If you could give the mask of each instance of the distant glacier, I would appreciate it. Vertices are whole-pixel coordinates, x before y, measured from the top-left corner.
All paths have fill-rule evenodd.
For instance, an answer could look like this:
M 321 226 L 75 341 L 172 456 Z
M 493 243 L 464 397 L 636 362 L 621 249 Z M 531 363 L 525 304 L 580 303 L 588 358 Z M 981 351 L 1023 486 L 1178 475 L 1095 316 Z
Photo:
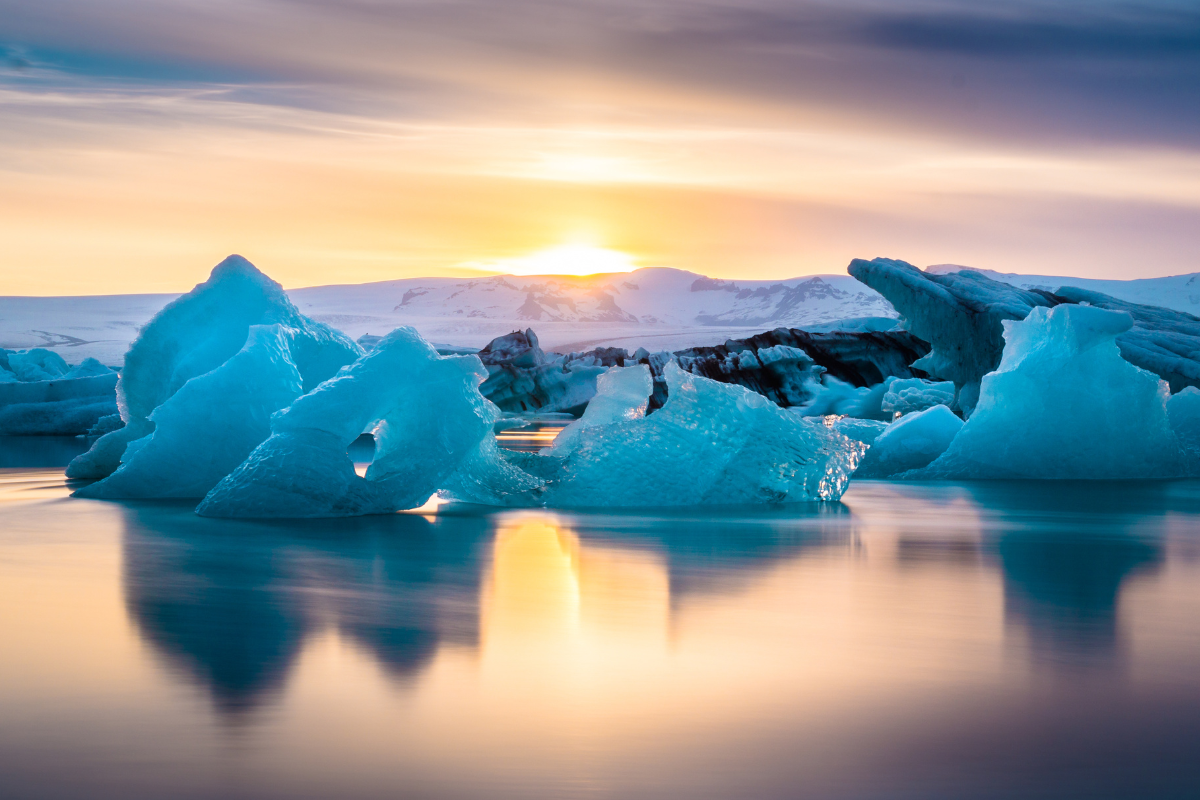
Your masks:
M 364 284 L 323 286 L 290 290 L 287 294 L 302 312 L 357 339 L 366 334 L 381 336 L 400 325 L 411 325 L 430 341 L 480 348 L 496 337 L 534 325 L 544 346 L 566 353 L 600 346 L 643 347 L 653 351 L 712 345 L 777 327 L 813 329 L 835 321 L 856 318 L 895 318 L 899 315 L 884 297 L 847 275 L 804 276 L 780 281 L 721 280 L 670 268 L 644 268 L 632 272 L 590 276 L 487 276 L 476 278 L 415 278 Z M 64 297 L 0 297 L 0 347 L 14 349 L 45 347 L 60 353 L 72 364 L 91 356 L 110 366 L 119 366 L 138 329 L 178 294 L 150 294 Z M 1064 285 L 1102 292 L 1122 300 L 1195 313 L 1200 311 L 1200 274 L 1127 281 L 1094 280 L 1068 277 L 1011 275 L 984 271 L 988 277 L 1025 288 L 1056 289 Z M 934 273 L 967 269 L 952 264 L 928 268 Z

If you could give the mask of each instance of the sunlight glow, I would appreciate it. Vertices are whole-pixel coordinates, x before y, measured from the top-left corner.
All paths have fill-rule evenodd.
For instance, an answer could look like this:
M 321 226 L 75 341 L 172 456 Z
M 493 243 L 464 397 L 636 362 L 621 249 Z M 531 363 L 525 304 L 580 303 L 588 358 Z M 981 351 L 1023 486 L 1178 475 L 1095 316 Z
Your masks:
M 531 275 L 563 275 L 584 276 L 605 273 L 627 272 L 637 268 L 634 257 L 624 252 L 587 244 L 574 243 L 550 248 L 522 257 L 484 262 L 471 262 L 462 266 L 488 271 L 526 276 Z

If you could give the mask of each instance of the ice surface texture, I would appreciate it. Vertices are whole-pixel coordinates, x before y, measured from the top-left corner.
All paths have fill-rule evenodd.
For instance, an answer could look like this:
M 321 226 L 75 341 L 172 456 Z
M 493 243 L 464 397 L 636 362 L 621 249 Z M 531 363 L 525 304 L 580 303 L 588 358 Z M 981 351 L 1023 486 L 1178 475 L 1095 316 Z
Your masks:
M 43 349 L 16 351 L 0 349 L 0 435 L 83 435 L 103 417 L 116 413 L 115 388 L 118 376 L 109 368 L 90 358 L 72 368 L 56 353 Z
M 722 345 L 651 354 L 641 348 L 632 355 L 623 349 L 607 347 L 565 354 L 543 352 L 532 329 L 496 338 L 478 353 L 490 374 L 480 391 L 506 412 L 568 411 L 578 415 L 596 393 L 596 379 L 607 369 L 640 363 L 650 366 L 655 386 L 649 407 L 651 411 L 662 406 L 668 393 L 662 369 L 671 361 L 687 371 L 717 381 L 745 386 L 784 407 L 813 406 L 813 414 L 856 413 L 855 408 L 868 407 L 877 416 L 883 390 L 868 397 L 861 389 L 876 386 L 891 376 L 910 378 L 923 373 L 908 366 L 930 350 L 927 345 L 907 331 L 833 331 L 818 333 L 781 328 L 744 339 L 728 340 Z
M 543 490 L 525 495 L 509 494 L 506 503 L 567 507 L 614 507 L 758 504 L 840 499 L 866 446 L 839 433 L 819 420 L 804 418 L 743 387 L 718 382 L 688 373 L 672 362 L 663 369 L 669 390 L 666 404 L 650 416 L 637 416 L 640 403 L 631 402 L 636 389 L 645 387 L 645 375 L 627 369 L 600 386 L 611 398 L 592 425 L 579 425 L 561 449 L 557 446 L 545 455 L 514 454 L 506 458 L 546 482 Z M 452 498 L 473 502 L 496 502 L 491 493 L 475 494 L 459 480 L 446 491 Z
M 140 498 L 163 497 L 200 498 L 242 462 L 251 451 L 270 434 L 270 414 L 290 404 L 301 392 L 301 377 L 290 355 L 294 331 L 281 325 L 251 326 L 245 346 L 217 369 L 192 378 L 150 413 L 153 432 L 129 443 L 121 457 L 121 466 L 107 478 L 77 490 L 78 496 L 96 498 Z
M 1153 372 L 1169 383 L 1172 392 L 1178 392 L 1187 386 L 1200 387 L 1200 318 L 1184 312 L 1123 301 L 1098 292 L 1065 286 L 1055 290 L 1055 297 L 1069 303 L 1084 303 L 1097 307 L 1128 313 L 1133 319 L 1133 327 L 1117 337 L 1117 344 L 1123 357 L 1132 364 Z
M 878 258 L 870 261 L 855 258 L 847 268 L 852 276 L 885 296 L 905 320 L 909 331 L 932 345 L 932 351 L 912 365 L 933 377 L 953 382 L 958 389 L 953 407 L 968 415 L 974 407 L 981 378 L 999 365 L 1003 348 L 1003 320 L 1023 320 L 1031 309 L 1056 304 L 1043 293 L 1027 291 L 989 279 L 975 271 L 940 274 L 926 273 L 903 261 Z
M 1004 344 L 1002 322 L 1022 319 L 1034 308 L 1070 304 L 1084 304 L 1127 313 L 1134 319 L 1131 328 L 1117 336 L 1116 342 L 1122 356 L 1129 362 L 1150 371 L 1167 381 L 1174 393 L 1187 386 L 1200 386 L 1200 318 L 1188 313 L 1123 301 L 1098 292 L 1066 286 L 1054 289 L 1025 291 L 968 269 L 949 273 L 924 272 L 902 261 L 876 259 L 872 261 L 854 260 L 848 268 L 853 276 L 885 295 L 902 315 L 910 331 L 933 344 L 933 352 L 912 365 L 934 376 L 955 382 L 958 392 L 954 407 L 964 413 L 971 413 L 982 376 L 997 367 Z
M 477 356 L 441 356 L 411 328 L 399 328 L 380 341 L 372 351 L 271 418 L 271 436 L 210 492 L 196 510 L 200 515 L 223 517 L 333 517 L 390 512 L 422 505 L 486 440 L 495 445 L 492 426 L 499 413 L 477 390 L 487 374 Z M 374 433 L 377 453 L 364 478 L 357 475 L 346 448 L 365 430 Z M 499 462 L 494 467 L 502 471 L 510 468 Z
M 902 417 L 888 427 L 873 439 L 871 446 L 854 476 L 858 478 L 887 478 L 897 474 L 927 466 L 944 452 L 963 426 L 964 422 L 945 405 L 937 405 L 930 408 L 912 413 Z
M 920 379 L 888 379 L 884 396 L 881 401 L 881 410 L 888 419 L 927 409 L 939 405 L 951 406 L 955 395 L 955 385 L 951 382 L 933 382 Z
M 242 458 L 268 433 L 261 419 L 302 392 L 309 390 L 361 355 L 361 348 L 343 334 L 301 315 L 279 286 L 240 256 L 230 256 L 214 268 L 208 280 L 163 308 L 141 331 L 127 354 L 117 387 L 117 402 L 126 427 L 105 435 L 67 467 L 68 477 L 102 479 L 122 467 L 127 474 L 117 480 L 88 487 L 86 495 L 100 497 L 203 496 L 206 484 L 222 477 L 214 474 L 242 448 Z M 169 429 L 156 443 L 136 441 L 153 433 L 160 420 Z M 202 378 L 171 406 L 155 414 L 186 385 Z M 274 326 L 274 331 L 250 336 L 252 326 Z M 144 466 L 132 465 L 140 451 Z M 152 466 L 161 470 L 155 478 L 151 473 Z M 195 427 L 201 421 L 213 427 Z
M 1115 339 L 1133 325 L 1130 315 L 1088 306 L 1060 305 L 1053 308 L 1035 308 L 1023 322 L 1005 322 L 1006 343 L 998 369 L 983 378 L 978 406 L 944 453 L 928 467 L 906 473 L 902 477 L 963 479 L 986 478 L 1100 479 L 1162 478 L 1182 474 L 1182 456 L 1167 413 L 1168 386 L 1157 377 L 1121 358 Z M 1188 417 L 1180 405 L 1180 418 Z

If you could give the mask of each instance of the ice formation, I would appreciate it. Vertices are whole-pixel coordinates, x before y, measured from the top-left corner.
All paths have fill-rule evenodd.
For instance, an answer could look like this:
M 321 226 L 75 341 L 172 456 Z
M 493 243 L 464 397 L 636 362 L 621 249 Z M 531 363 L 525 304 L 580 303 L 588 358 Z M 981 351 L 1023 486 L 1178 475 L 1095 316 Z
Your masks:
M 546 483 L 543 490 L 526 494 L 512 493 L 505 499 L 508 505 L 535 504 L 556 507 L 617 507 L 781 503 L 839 499 L 866 446 L 842 435 L 819 420 L 804 418 L 743 387 L 718 382 L 688 373 L 672 362 L 663 368 L 668 387 L 668 401 L 655 413 L 640 418 L 630 399 L 638 385 L 644 387 L 644 376 L 624 369 L 618 378 L 600 385 L 613 396 L 593 425 L 580 425 L 568 440 L 545 455 L 513 454 L 505 458 Z M 494 492 L 473 493 L 465 481 L 455 480 L 445 492 L 453 498 L 470 502 L 496 502 Z
M 270 434 L 270 414 L 292 403 L 301 393 L 302 379 L 290 355 L 295 331 L 280 325 L 258 325 L 250 327 L 244 347 L 219 367 L 189 380 L 149 414 L 154 431 L 130 443 L 121 456 L 121 465 L 108 477 L 77 490 L 78 496 L 96 498 L 140 498 L 163 497 L 201 498 L 242 462 L 251 451 Z
M 992 280 L 975 271 L 940 274 L 924 272 L 903 261 L 878 258 L 871 261 L 856 259 L 847 268 L 852 276 L 885 296 L 902 316 L 909 331 L 932 345 L 932 351 L 911 365 L 934 377 L 953 382 L 958 389 L 953 407 L 969 415 L 975 406 L 981 378 L 999 365 L 1003 348 L 1003 321 L 1024 319 L 1031 309 L 1056 304 L 1046 293 L 1028 291 Z
M 0 383 L 0 435 L 83 435 L 103 417 L 116 413 L 115 392 L 117 374 L 110 371 L 107 374 L 51 380 L 19 381 L 14 380 Z
M 997 367 L 1004 345 L 1002 321 L 1023 319 L 1033 308 L 1079 303 L 1130 314 L 1134 324 L 1115 339 L 1121 355 L 1129 362 L 1150 371 L 1167 381 L 1174 393 L 1187 386 L 1200 386 L 1200 318 L 1187 313 L 1128 302 L 1094 291 L 1067 286 L 1054 289 L 1023 290 L 969 269 L 946 273 L 920 270 L 904 262 L 878 259 L 874 261 L 854 260 L 848 269 L 853 276 L 885 295 L 902 315 L 909 330 L 932 344 L 933 352 L 912 365 L 934 376 L 955 382 L 958 393 L 953 407 L 967 413 L 972 410 L 982 376 Z
M 551 453 L 556 456 L 565 456 L 574 446 L 583 430 L 593 427 L 644 418 L 653 389 L 653 381 L 648 365 L 637 364 L 629 367 L 614 367 L 598 378 L 596 395 L 588 405 L 582 417 L 569 425 L 556 437 Z
M 489 443 L 494 469 L 503 474 L 513 469 L 500 462 L 491 428 L 499 413 L 477 390 L 487 374 L 477 356 L 441 356 L 411 328 L 399 328 L 380 341 L 369 353 L 271 418 L 271 435 L 209 493 L 196 510 L 202 515 L 220 517 L 334 517 L 389 512 L 421 505 L 468 459 Z M 377 454 L 363 478 L 357 475 L 346 448 L 365 430 L 374 434 Z M 486 457 L 474 469 L 483 475 Z
M 581 413 L 596 392 L 596 379 L 610 367 L 625 360 L 606 359 L 602 353 L 569 354 L 546 354 L 540 347 L 535 333 L 531 329 L 497 338 L 477 353 L 489 374 L 480 391 L 501 409 L 508 412 L 538 411 Z M 623 350 L 614 352 L 625 355 Z
M 868 330 L 813 332 L 781 328 L 741 340 L 729 340 L 723 345 L 654 353 L 641 349 L 631 354 L 621 348 L 602 348 L 565 354 L 543 353 L 532 330 L 517 332 L 495 339 L 478 353 L 490 374 L 480 391 L 506 412 L 569 411 L 578 415 L 596 392 L 596 378 L 607 369 L 641 363 L 650 367 L 655 388 L 648 407 L 652 411 L 662 406 L 668 393 L 663 370 L 670 361 L 691 373 L 722 382 L 744 386 L 785 407 L 814 405 L 816 409 L 872 407 L 877 415 L 882 392 L 865 399 L 864 388 L 876 386 L 891 376 L 910 378 L 918 374 L 907 365 L 929 351 L 928 346 L 908 332 Z
M 871 446 L 855 474 L 855 478 L 886 478 L 897 474 L 927 466 L 944 453 L 965 423 L 945 405 L 936 405 L 930 408 L 905 415 L 887 427 L 871 442 Z
M 881 409 L 888 419 L 927 409 L 939 405 L 952 405 L 956 389 L 952 382 L 934 382 L 916 378 L 912 379 L 888 379 L 886 390 L 881 402 Z
M 1062 305 L 1052 308 L 1035 308 L 1023 322 L 1005 322 L 1006 345 L 998 369 L 983 378 L 978 406 L 944 453 L 926 468 L 905 473 L 900 477 L 965 479 L 986 478 L 1090 479 L 1158 478 L 1179 475 L 1183 470 L 1180 448 L 1168 417 L 1168 386 L 1153 374 L 1132 365 L 1120 356 L 1115 339 L 1133 325 L 1129 314 L 1080 305 Z
M 36 348 L 28 350 L 16 351 L 5 350 L 0 357 L 4 359 L 0 364 L 0 368 L 10 373 L 15 380 L 25 382 L 48 381 L 66 376 L 70 368 L 62 357 L 53 351 L 42 348 Z
M 85 359 L 81 364 L 71 368 L 56 352 L 37 348 L 24 351 L 0 350 L 0 435 L 83 435 L 104 416 L 116 413 L 115 395 L 116 373 L 92 358 Z
M 1127 313 L 1134 319 L 1131 329 L 1119 335 L 1116 341 L 1121 354 L 1130 363 L 1154 373 L 1168 382 L 1172 392 L 1178 392 L 1187 386 L 1200 387 L 1200 318 L 1184 312 L 1123 301 L 1098 292 L 1065 286 L 1055 290 L 1054 296 L 1064 302 L 1084 304 Z
M 280 326 L 280 334 L 287 343 L 287 355 L 245 357 L 262 359 L 252 377 L 256 385 L 274 387 L 299 373 L 300 391 L 308 391 L 362 354 L 361 348 L 342 334 L 300 314 L 278 285 L 240 256 L 230 256 L 214 268 L 208 280 L 163 308 L 141 331 L 129 350 L 117 386 L 117 404 L 126 426 L 99 438 L 89 451 L 74 460 L 66 470 L 70 478 L 100 479 L 109 476 L 151 442 L 133 443 L 155 432 L 154 412 L 194 379 L 205 376 L 205 380 L 187 393 L 188 411 L 199 419 L 223 421 L 227 426 L 201 432 L 191 427 L 191 441 L 170 432 L 148 451 L 159 464 L 179 463 L 178 485 L 161 487 L 148 496 L 179 496 L 182 491 L 198 491 L 201 472 L 232 457 L 229 449 L 234 441 L 245 443 L 246 426 L 229 414 L 223 416 L 219 408 L 228 401 L 217 392 L 204 392 L 203 386 L 221 387 L 234 368 L 219 375 L 210 375 L 248 346 L 251 326 Z M 88 490 L 93 496 L 126 497 L 139 486 L 148 489 L 149 484 L 131 476 Z M 182 400 L 163 414 L 183 427 L 178 409 L 185 407 Z M 269 406 L 279 395 L 270 390 L 259 402 Z M 196 464 L 196 472 L 190 475 L 184 464 Z M 178 447 L 167 449 L 166 441 L 174 441 Z M 173 478 L 159 476 L 168 485 Z
M 1184 456 L 1187 474 L 1200 478 L 1200 389 L 1188 387 L 1171 396 L 1167 403 L 1167 410 L 1170 423 Z

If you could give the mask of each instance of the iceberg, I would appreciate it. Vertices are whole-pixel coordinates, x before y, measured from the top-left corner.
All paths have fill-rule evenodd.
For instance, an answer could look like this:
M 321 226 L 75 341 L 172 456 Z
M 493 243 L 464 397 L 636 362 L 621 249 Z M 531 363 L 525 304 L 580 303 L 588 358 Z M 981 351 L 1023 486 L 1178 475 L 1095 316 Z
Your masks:
M 1167 403 L 1168 418 L 1184 456 L 1187 474 L 1194 477 L 1200 477 L 1200 390 L 1195 387 L 1188 387 L 1171 396 Z
M 568 412 L 578 416 L 596 393 L 596 380 L 608 369 L 642 363 L 649 366 L 655 383 L 648 409 L 653 412 L 664 404 L 668 391 L 662 372 L 669 361 L 692 373 L 717 381 L 745 386 L 784 407 L 814 406 L 813 415 L 866 405 L 877 416 L 882 392 L 869 394 L 859 390 L 877 386 L 889 377 L 911 378 L 925 374 L 908 366 L 930 350 L 927 345 L 906 331 L 842 330 L 815 333 L 794 329 L 780 328 L 745 339 L 727 340 L 724 345 L 652 353 L 640 348 L 632 354 L 621 348 L 602 348 L 565 354 L 543 352 L 532 329 L 496 338 L 478 353 L 490 374 L 480 391 L 507 413 Z
M 555 439 L 549 454 L 555 456 L 564 456 L 572 450 L 580 435 L 587 428 L 645 418 L 653 388 L 653 379 L 648 365 L 637 364 L 629 367 L 614 367 L 597 378 L 597 394 L 588 405 L 580 419 L 573 422 L 561 431 Z
M 116 388 L 117 405 L 125 426 L 98 439 L 90 450 L 67 466 L 68 478 L 103 479 L 114 472 L 150 442 L 141 443 L 126 457 L 127 448 L 155 431 L 154 413 L 189 382 L 216 370 L 249 345 L 252 326 L 278 326 L 287 351 L 266 355 L 266 342 L 259 342 L 258 355 L 247 355 L 243 362 L 261 358 L 260 368 L 246 388 L 248 393 L 256 386 L 276 387 L 298 373 L 301 392 L 310 390 L 363 353 L 360 347 L 341 333 L 301 315 L 278 285 L 241 256 L 230 256 L 215 267 L 208 280 L 166 306 L 141 330 L 128 352 Z M 140 487 L 149 492 L 150 483 L 124 477 L 106 487 L 88 488 L 90 496 L 182 496 L 184 484 L 199 485 L 182 465 L 195 462 L 200 473 L 209 468 L 198 465 L 224 463 L 236 447 L 245 447 L 244 434 L 254 425 L 240 426 L 230 413 L 223 415 L 218 408 L 227 401 L 218 391 L 203 391 L 204 386 L 225 387 L 234 370 L 209 378 L 189 391 L 184 400 L 162 414 L 192 433 L 191 437 L 166 434 L 149 452 L 159 464 L 173 461 L 180 466 L 179 484 L 147 495 L 126 493 Z M 230 426 L 203 432 L 182 422 L 180 410 L 186 407 L 197 420 L 222 420 Z M 260 402 L 269 406 L 277 396 L 271 388 Z M 172 479 L 164 474 L 160 479 L 169 484 Z M 179 447 L 167 449 L 168 439 Z
M 887 419 L 931 408 L 938 405 L 951 406 L 955 395 L 955 385 L 951 382 L 934 382 L 916 378 L 912 379 L 889 379 L 881 403 L 881 410 Z
M 983 377 L 978 406 L 942 455 L 925 468 L 900 474 L 901 478 L 983 479 L 988 478 L 1078 479 L 1136 479 L 1173 477 L 1183 473 L 1182 455 L 1168 415 L 1168 386 L 1155 375 L 1131 364 L 1120 356 L 1116 339 L 1133 325 L 1130 315 L 1089 306 L 1060 305 L 1053 308 L 1035 307 L 1024 321 L 1006 321 L 1004 327 L 1005 346 L 999 368 Z M 1181 422 L 1191 401 L 1186 399 L 1178 405 Z
M 130 443 L 121 457 L 121 464 L 111 475 L 76 491 L 79 497 L 111 499 L 168 497 L 202 498 L 225 476 L 235 469 L 257 445 L 270 435 L 270 415 L 299 397 L 303 380 L 291 357 L 294 330 L 278 325 L 258 325 L 250 327 L 244 347 L 219 367 L 189 380 L 149 414 L 153 432 Z
M 49 380 L 19 381 L 15 380 L 0 382 L 0 435 L 81 435 L 87 433 L 103 417 L 117 413 L 115 391 L 118 375 L 110 370 L 105 374 Z
M 923 272 L 911 264 L 897 260 L 877 258 L 870 261 L 855 258 L 847 269 L 853 277 L 882 294 L 899 312 L 909 332 L 932 345 L 932 350 L 911 365 L 932 377 L 955 383 L 956 393 L 953 408 L 969 415 L 976 404 L 981 378 L 999 365 L 1004 345 L 1002 322 L 1024 319 L 1033 308 L 1052 306 L 1059 302 L 1044 292 L 1023 290 L 988 278 L 980 273 L 968 270 L 943 274 Z
M 209 492 L 196 510 L 202 516 L 256 518 L 306 518 L 388 513 L 421 505 L 470 457 L 477 456 L 476 470 L 482 474 L 490 454 L 493 469 L 501 473 L 512 469 L 500 462 L 492 427 L 500 412 L 477 390 L 487 373 L 476 356 L 441 356 L 412 328 L 404 327 L 391 332 L 366 355 L 270 418 L 270 436 Z M 346 450 L 363 431 L 374 434 L 377 456 L 361 478 Z M 491 443 L 492 451 L 479 453 L 484 443 Z
M 69 366 L 59 354 L 46 349 L 36 348 L 24 351 L 0 350 L 0 435 L 81 435 L 87 433 L 102 417 L 116 413 L 115 388 L 118 378 L 115 372 L 90 357 L 74 367 Z
M 924 272 L 905 262 L 882 259 L 867 261 L 855 259 L 848 268 L 851 275 L 880 292 L 897 308 L 910 331 L 931 343 L 933 352 L 911 365 L 932 376 L 954 382 L 957 394 L 952 407 L 969 415 L 974 406 L 981 377 L 998 366 L 1004 346 L 1003 321 L 1024 319 L 1033 308 L 1046 308 L 1064 304 L 1086 305 L 1130 314 L 1133 325 L 1115 338 L 1122 358 L 1161 377 L 1175 393 L 1187 386 L 1200 386 L 1200 317 L 1174 310 L 1123 301 L 1095 291 L 1066 286 L 1053 289 L 1021 289 L 969 269 L 946 273 Z
M 1064 286 L 1055 290 L 1054 296 L 1064 302 L 1090 305 L 1095 307 L 1128 313 L 1134 319 L 1131 329 L 1119 335 L 1116 341 L 1122 357 L 1134 365 L 1154 373 L 1167 382 L 1172 392 L 1179 392 L 1186 387 L 1200 387 L 1200 318 L 1184 312 L 1123 301 L 1098 292 Z
M 559 507 L 742 504 L 782 503 L 840 499 L 865 448 L 817 420 L 798 416 L 744 387 L 721 383 L 693 375 L 674 364 L 667 364 L 663 373 L 668 385 L 668 400 L 662 408 L 648 416 L 582 428 L 564 461 L 561 478 L 546 489 L 547 504 Z
M 611 379 L 598 381 L 597 411 L 562 432 L 567 435 L 546 454 L 504 453 L 504 460 L 544 486 L 531 491 L 516 485 L 499 496 L 492 489 L 469 480 L 471 470 L 457 476 L 442 490 L 445 497 L 458 501 L 510 505 L 536 505 L 562 508 L 766 504 L 839 499 L 867 446 L 845 436 L 818 419 L 802 417 L 741 386 L 722 383 L 689 373 L 673 362 L 663 367 L 669 393 L 665 404 L 653 414 L 644 415 L 642 391 L 647 390 L 645 367 L 634 367 L 614 372 Z
M 480 391 L 501 409 L 508 412 L 526 412 L 531 411 L 581 413 L 596 392 L 596 379 L 612 365 L 623 364 L 628 355 L 622 350 L 613 350 L 611 355 L 599 352 L 563 355 L 543 352 L 534 331 L 530 329 L 523 332 L 518 331 L 496 339 L 477 353 L 489 374 Z
M 45 348 L 33 348 L 33 349 L 17 351 L 5 350 L 0 355 L 0 368 L 10 373 L 15 380 L 23 382 L 32 382 L 49 381 L 65 377 L 71 369 L 59 354 Z
M 905 415 L 889 425 L 874 438 L 854 477 L 859 478 L 887 478 L 897 474 L 925 467 L 943 454 L 964 425 L 963 421 L 945 405 L 937 405 L 930 408 Z

